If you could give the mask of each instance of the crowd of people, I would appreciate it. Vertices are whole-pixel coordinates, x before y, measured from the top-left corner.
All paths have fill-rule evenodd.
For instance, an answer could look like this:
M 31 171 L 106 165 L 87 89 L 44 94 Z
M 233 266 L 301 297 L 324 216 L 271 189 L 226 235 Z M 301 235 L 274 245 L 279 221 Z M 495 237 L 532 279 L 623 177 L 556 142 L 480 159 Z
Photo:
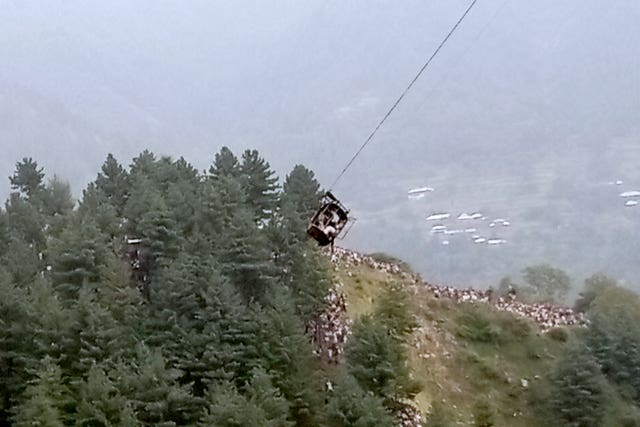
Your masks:
M 339 260 L 348 265 L 353 266 L 364 264 L 374 269 L 392 274 L 407 275 L 398 265 L 390 263 L 379 261 L 370 256 L 361 254 L 360 253 L 343 248 L 338 247 L 334 247 L 333 251 L 330 253 L 332 262 L 336 262 Z
M 510 312 L 530 319 L 539 324 L 543 332 L 545 332 L 556 327 L 568 325 L 576 325 L 585 326 L 588 322 L 583 313 L 576 313 L 573 309 L 548 303 L 537 303 L 527 304 L 516 300 L 514 294 L 509 294 L 508 297 L 499 297 L 494 305 L 498 310 Z
M 427 286 L 433 293 L 436 298 L 444 297 L 452 299 L 459 303 L 463 302 L 474 303 L 488 303 L 493 305 L 497 310 L 509 312 L 522 317 L 532 320 L 538 324 L 543 332 L 556 327 L 568 325 L 587 325 L 587 320 L 583 313 L 576 313 L 573 309 L 549 303 L 527 303 L 517 300 L 515 292 L 511 291 L 501 296 L 494 296 L 492 290 L 460 289 L 449 286 L 444 286 L 427 284 Z
M 333 285 L 325 299 L 326 303 L 323 310 L 316 315 L 310 322 L 307 329 L 311 336 L 314 347 L 314 353 L 327 363 L 338 363 L 343 355 L 346 342 L 351 332 L 349 318 L 347 317 L 346 302 L 344 294 L 340 290 L 340 285 Z
M 556 327 L 568 325 L 586 325 L 588 321 L 583 313 L 576 313 L 570 308 L 548 303 L 527 303 L 517 300 L 514 291 L 501 296 L 494 295 L 492 290 L 480 290 L 471 288 L 461 289 L 451 286 L 437 285 L 426 282 L 417 274 L 412 274 L 404 271 L 398 265 L 374 259 L 373 257 L 365 255 L 343 248 L 335 247 L 330 257 L 334 263 L 339 260 L 348 266 L 355 266 L 363 264 L 380 271 L 400 276 L 404 279 L 410 279 L 414 284 L 426 287 L 437 298 L 447 298 L 459 303 L 485 303 L 493 305 L 497 310 L 509 312 L 519 316 L 527 318 L 537 323 L 544 332 Z
M 509 291 L 502 295 L 495 295 L 493 290 L 480 290 L 471 288 L 461 289 L 450 286 L 432 284 L 424 281 L 420 275 L 408 272 L 396 264 L 384 261 L 343 248 L 336 247 L 328 253 L 336 269 L 340 268 L 339 262 L 342 266 L 351 267 L 366 265 L 376 270 L 397 276 L 402 279 L 408 280 L 415 286 L 428 289 L 435 298 L 446 298 L 459 303 L 479 303 L 490 304 L 498 310 L 512 313 L 536 322 L 543 332 L 563 325 L 584 325 L 588 322 L 583 313 L 576 313 L 570 308 L 548 303 L 527 303 L 517 300 L 515 292 Z M 307 325 L 315 346 L 314 353 L 328 363 L 340 363 L 344 351 L 344 347 L 350 333 L 350 322 L 347 316 L 345 296 L 340 289 L 342 285 L 338 284 L 332 288 L 326 298 L 326 307 Z M 421 427 L 421 411 L 411 402 L 398 406 L 397 417 L 400 427 Z
M 422 412 L 417 407 L 414 402 L 408 400 L 404 400 L 400 401 L 396 400 L 393 405 L 397 406 L 396 417 L 399 422 L 399 427 L 422 427 Z

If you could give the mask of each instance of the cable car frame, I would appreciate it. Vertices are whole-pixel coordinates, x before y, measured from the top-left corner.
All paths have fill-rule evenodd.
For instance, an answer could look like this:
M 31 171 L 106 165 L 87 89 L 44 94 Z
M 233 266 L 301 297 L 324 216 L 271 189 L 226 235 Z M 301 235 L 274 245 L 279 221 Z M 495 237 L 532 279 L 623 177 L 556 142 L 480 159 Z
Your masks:
M 317 241 L 319 246 L 333 245 L 335 240 L 344 231 L 343 239 L 351 228 L 345 229 L 348 223 L 352 225 L 355 220 L 349 217 L 349 210 L 329 191 L 325 193 L 320 202 L 320 206 L 309 221 L 307 228 L 307 232 L 313 239 Z

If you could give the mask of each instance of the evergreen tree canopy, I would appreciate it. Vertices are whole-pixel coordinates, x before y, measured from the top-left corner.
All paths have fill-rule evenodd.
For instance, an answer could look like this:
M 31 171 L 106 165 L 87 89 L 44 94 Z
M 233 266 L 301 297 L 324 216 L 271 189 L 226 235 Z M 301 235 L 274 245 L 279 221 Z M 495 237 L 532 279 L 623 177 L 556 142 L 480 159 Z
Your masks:
M 312 171 L 301 165 L 296 165 L 287 176 L 283 185 L 282 201 L 287 203 L 292 210 L 305 220 L 313 214 L 318 207 L 318 203 L 322 195 L 319 182 L 316 179 Z
M 262 370 L 254 370 L 252 381 L 246 385 L 246 394 L 242 394 L 230 383 L 222 383 L 212 388 L 209 393 L 210 405 L 200 424 L 202 426 L 239 427 L 251 426 L 262 427 L 290 427 L 295 424 L 288 420 L 288 403 L 271 383 L 269 376 Z
M 17 162 L 14 174 L 10 178 L 11 188 L 18 191 L 29 199 L 44 189 L 43 181 L 44 177 L 43 168 L 39 168 L 37 163 L 31 158 L 25 158 L 21 162 Z
M 138 177 L 145 177 L 149 179 L 153 178 L 157 167 L 156 162 L 157 162 L 155 154 L 150 151 L 146 149 L 134 158 L 130 167 L 129 175 Z
M 632 397 L 636 402 L 640 402 L 640 297 L 629 290 L 619 287 L 611 287 L 602 292 L 591 304 L 588 314 L 591 323 L 587 333 L 586 340 L 597 361 L 602 367 L 602 372 L 609 378 L 619 385 L 628 389 Z
M 322 309 L 333 278 L 329 261 L 304 235 L 308 218 L 316 209 L 321 192 L 312 172 L 298 164 L 287 177 L 282 192 L 268 162 L 255 150 L 244 150 L 240 162 L 227 147 L 222 147 L 208 173 L 200 173 L 183 158 L 157 157 L 146 149 L 126 169 L 109 153 L 94 182 L 88 185 L 76 209 L 69 185 L 56 176 L 44 186 L 42 169 L 30 158 L 18 163 L 11 184 L 14 190 L 0 215 L 0 388 L 0 425 L 155 426 L 202 425 L 292 427 L 393 425 L 394 398 L 413 397 L 418 389 L 409 376 L 402 342 L 406 319 L 393 302 L 374 313 L 381 321 L 370 319 L 357 328 L 348 356 L 346 379 L 337 379 L 335 393 L 324 393 L 323 380 L 344 367 L 326 366 L 315 356 L 306 328 L 310 319 Z M 144 275 L 139 275 L 140 259 L 144 260 Z
M 262 365 L 272 376 L 274 383 L 290 403 L 290 418 L 296 421 L 296 426 L 314 426 L 318 424 L 318 407 L 320 403 L 318 397 L 319 384 L 318 379 L 314 374 L 314 361 L 312 357 L 312 349 L 308 339 L 304 333 L 304 326 L 300 319 L 295 313 L 289 293 L 286 289 L 278 289 L 270 295 L 269 305 L 263 312 L 260 339 L 262 346 L 261 357 Z
M 553 416 L 559 426 L 578 427 L 594 427 L 601 426 L 604 413 L 603 407 L 605 392 L 604 379 L 600 371 L 600 367 L 587 348 L 581 346 L 570 351 L 557 367 L 553 375 L 553 387 L 549 401 Z
M 220 152 L 215 155 L 214 163 L 209 169 L 209 173 L 214 180 L 222 177 L 230 177 L 237 178 L 241 175 L 240 166 L 238 159 L 232 151 L 227 147 L 225 146 L 221 148 Z
M 46 190 L 43 195 L 43 213 L 49 217 L 62 216 L 71 212 L 75 204 L 71 194 L 71 189 L 69 183 L 55 175 L 49 182 L 45 189 Z
M 41 251 L 46 245 L 46 239 L 45 228 L 46 220 L 41 210 L 40 204 L 30 200 L 26 200 L 22 198 L 16 193 L 12 193 L 9 198 L 6 204 L 6 223 L 8 227 L 8 234 Z
M 406 358 L 402 344 L 391 336 L 384 325 L 370 316 L 364 316 L 354 324 L 352 337 L 348 343 L 346 350 L 348 371 L 353 375 L 364 390 L 371 391 L 374 395 L 384 399 L 389 403 L 390 399 L 403 398 L 411 398 L 420 391 L 421 385 L 411 378 L 405 362 Z
M 287 234 L 285 238 L 287 243 L 291 243 L 305 239 L 305 232 L 307 223 L 318 207 L 322 194 L 320 190 L 320 185 L 314 176 L 313 172 L 300 165 L 296 165 L 286 178 L 283 187 L 283 191 L 280 198 L 280 213 L 283 219 L 283 224 Z
M 105 426 L 109 426 L 116 425 L 126 427 L 135 427 L 137 423 L 131 402 L 121 395 L 115 383 L 100 366 L 94 365 L 90 369 L 85 380 L 81 382 L 78 388 L 79 400 L 75 417 L 76 421 L 76 425 Z
M 397 283 L 389 283 L 378 303 L 376 307 L 375 316 L 387 329 L 392 336 L 401 340 L 417 326 L 412 309 L 412 302 L 407 292 Z
M 22 427 L 33 426 L 61 427 L 65 425 L 68 418 L 67 409 L 71 402 L 70 392 L 63 382 L 61 368 L 49 357 L 45 357 L 42 362 L 36 374 L 36 379 L 30 382 L 25 391 L 22 401 L 15 409 L 14 425 Z
M 101 167 L 101 171 L 96 178 L 95 185 L 107 198 L 111 205 L 116 208 L 118 213 L 121 213 L 129 193 L 128 173 L 118 162 L 110 152 L 105 161 Z
M 78 209 L 78 213 L 82 219 L 92 219 L 103 234 L 111 239 L 115 238 L 116 236 L 121 237 L 121 218 L 116 207 L 111 202 L 106 194 L 99 188 L 95 184 L 91 183 L 83 192 L 83 197 Z
M 277 191 L 278 187 L 277 183 L 278 179 L 274 172 L 270 168 L 269 163 L 260 157 L 257 150 L 246 150 L 242 155 L 242 162 L 240 165 L 240 172 L 242 176 L 242 183 L 250 205 L 254 214 L 254 218 L 258 221 L 268 219 L 274 212 L 277 204 L 278 196 Z
M 329 393 L 328 402 L 325 417 L 327 426 L 336 427 L 388 427 L 397 426 L 396 421 L 389 411 L 384 405 L 382 399 L 364 391 L 353 377 L 347 373 L 343 373 L 341 378 Z
M 53 283 L 56 288 L 65 299 L 71 300 L 75 298 L 80 288 L 91 283 L 96 283 L 99 278 L 99 266 L 106 256 L 108 250 L 105 237 L 91 220 L 82 221 L 76 216 L 63 231 L 59 237 L 51 242 L 48 256 L 51 260 L 51 275 Z

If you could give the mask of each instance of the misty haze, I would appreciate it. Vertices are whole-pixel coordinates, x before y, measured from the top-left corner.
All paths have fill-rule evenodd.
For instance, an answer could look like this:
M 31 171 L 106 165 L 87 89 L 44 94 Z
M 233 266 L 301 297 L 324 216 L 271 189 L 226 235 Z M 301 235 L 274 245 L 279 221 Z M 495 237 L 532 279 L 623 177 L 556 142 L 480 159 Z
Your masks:
M 608 406 L 587 421 L 559 416 L 568 425 L 612 425 L 640 419 L 640 360 L 601 356 L 614 345 L 597 340 L 638 317 L 614 317 L 615 307 L 633 307 L 640 280 L 640 2 L 583 0 L 521 2 L 505 0 L 310 1 L 41 1 L 3 0 L 0 11 L 0 200 L 0 282 L 31 301 L 24 314 L 47 308 L 54 330 L 65 330 L 63 311 L 94 298 L 83 293 L 87 284 L 128 281 L 120 296 L 137 288 L 130 305 L 148 310 L 134 319 L 170 319 L 153 313 L 153 298 L 181 301 L 180 279 L 195 287 L 204 275 L 220 286 L 215 298 L 193 290 L 204 301 L 226 301 L 251 318 L 254 303 L 260 306 L 261 329 L 276 328 L 279 303 L 290 298 L 291 330 L 319 331 L 323 321 L 358 319 L 352 328 L 330 333 L 341 345 L 312 350 L 325 366 L 301 372 L 337 369 L 360 349 L 345 347 L 348 336 L 371 337 L 379 318 L 400 315 L 383 302 L 414 292 L 417 317 L 426 321 L 406 327 L 437 342 L 432 354 L 386 323 L 390 335 L 399 334 L 412 349 L 407 359 L 434 366 L 412 370 L 393 399 L 372 385 L 370 423 L 387 421 L 401 399 L 413 399 L 420 414 L 434 414 L 445 397 L 462 408 L 451 420 L 479 422 L 486 405 L 464 396 L 487 393 L 504 403 L 504 414 L 494 407 L 498 422 L 533 425 L 561 406 L 534 410 L 536 398 L 564 395 L 537 393 L 532 378 L 541 374 L 545 390 L 563 390 L 560 383 L 574 367 L 554 362 L 584 344 L 594 356 L 580 366 L 616 391 Z M 216 392 L 254 402 L 272 398 L 288 415 L 276 426 L 320 425 L 321 400 L 298 407 L 292 398 L 298 390 L 272 366 L 253 361 L 222 375 L 237 360 L 211 355 L 219 343 L 186 362 L 166 348 L 143 324 L 127 345 L 150 364 L 132 377 L 166 365 L 162 372 L 198 399 L 197 409 L 181 403 L 159 416 L 123 402 L 116 415 L 90 425 L 132 425 L 221 425 L 214 410 L 229 402 L 206 400 Z M 125 361 L 94 374 L 86 360 L 70 361 L 65 355 L 77 350 L 33 351 L 35 362 L 22 361 L 8 343 L 0 360 L 5 378 L 0 425 L 29 425 L 30 404 L 38 396 L 33 376 L 14 372 L 47 372 L 75 393 L 74 377 L 105 382 Z M 324 253 L 304 233 L 317 202 L 328 189 L 348 212 L 349 222 Z M 523 360 L 501 347 L 505 366 L 526 366 L 503 379 L 485 350 L 518 342 Z M 435 371 L 453 360 L 496 375 L 479 386 L 458 371 Z M 83 241 L 99 242 L 94 273 L 75 263 L 72 252 L 88 257 Z M 382 119 L 453 27 L 454 31 L 386 120 Z M 507 404 L 509 393 L 490 381 L 535 394 Z M 520 337 L 520 323 L 505 324 L 505 311 L 535 324 Z M 220 336 L 246 326 L 223 326 L 211 333 L 204 322 L 198 333 Z M 591 319 L 601 335 L 591 341 L 572 328 L 589 329 Z M 8 296 L 0 325 L 13 325 L 11 303 Z M 87 408 L 60 406 L 70 421 Z M 491 303 L 489 310 L 459 308 L 479 301 Z M 435 391 L 444 377 L 451 378 L 441 400 Z M 115 325 L 130 314 L 121 307 L 113 312 Z M 209 353 L 212 374 L 196 364 Z M 640 333 L 631 332 L 619 342 L 640 342 Z M 610 314 L 618 326 L 596 323 Z M 317 314 L 326 301 L 335 314 Z M 383 120 L 382 126 L 361 151 L 364 141 Z M 327 408 L 347 408 L 327 397 Z M 423 373 L 421 388 L 408 380 Z M 359 393 L 369 393 L 356 373 Z M 288 294 L 272 290 L 285 281 Z M 337 417 L 321 425 L 341 426 Z M 255 176 L 264 178 L 252 194 Z M 189 270 L 201 262 L 207 272 Z M 114 383 L 120 392 L 136 388 Z M 200 312 L 192 319 L 210 319 Z
M 434 281 L 490 286 L 506 275 L 516 276 L 528 263 L 547 262 L 567 269 L 578 279 L 600 270 L 630 283 L 640 272 L 636 257 L 639 210 L 625 207 L 617 195 L 624 190 L 640 190 L 640 140 L 640 6 L 629 0 L 610 5 L 595 1 L 521 3 L 490 1 L 480 3 L 334 190 L 359 220 L 342 245 L 369 252 L 384 251 L 403 258 Z M 465 8 L 464 2 L 404 2 L 402 6 L 382 3 L 367 8 L 367 2 L 280 2 L 268 8 L 257 2 L 224 3 L 196 2 L 185 8 L 176 3 L 134 2 L 12 2 L 3 6 L 0 82 L 0 138 L 4 176 L 8 176 L 19 158 L 32 156 L 51 174 L 69 180 L 77 197 L 110 151 L 125 165 L 146 147 L 159 155 L 181 156 L 204 170 L 223 144 L 238 152 L 253 147 L 265 155 L 281 178 L 298 162 L 314 170 L 323 186 L 329 185 Z M 509 245 L 479 248 L 458 235 L 446 248 L 431 233 L 425 217 L 440 209 L 453 214 L 480 211 L 489 219 L 507 217 L 513 225 L 507 230 L 482 229 L 482 237 L 503 237 Z M 437 190 L 420 200 L 407 200 L 407 190 L 427 184 Z

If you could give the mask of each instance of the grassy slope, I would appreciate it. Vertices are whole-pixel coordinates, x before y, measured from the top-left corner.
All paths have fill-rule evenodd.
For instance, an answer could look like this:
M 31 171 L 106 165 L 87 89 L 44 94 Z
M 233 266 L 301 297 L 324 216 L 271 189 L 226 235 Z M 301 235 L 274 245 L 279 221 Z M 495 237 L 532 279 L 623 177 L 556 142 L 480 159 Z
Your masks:
M 553 340 L 547 335 L 540 335 L 536 326 L 530 322 L 520 321 L 510 314 L 498 312 L 484 305 L 457 304 L 445 299 L 435 299 L 428 290 L 405 281 L 405 289 L 412 294 L 413 306 L 407 308 L 414 313 L 419 326 L 408 340 L 408 350 L 410 362 L 414 375 L 422 381 L 425 387 L 415 400 L 423 411 L 428 414 L 432 401 L 442 399 L 452 411 L 452 415 L 459 423 L 466 424 L 472 422 L 472 406 L 482 396 L 488 397 L 497 411 L 497 425 L 522 426 L 541 425 L 536 420 L 529 404 L 534 398 L 534 389 L 544 385 L 554 361 L 563 351 L 567 344 Z M 337 280 L 344 284 L 344 291 L 347 298 L 349 315 L 354 319 L 361 315 L 372 311 L 386 284 L 390 281 L 403 281 L 401 277 L 378 271 L 364 265 L 347 267 L 340 264 L 335 272 Z M 473 312 L 488 320 L 497 337 L 491 342 L 479 342 L 459 336 L 460 316 Z M 521 379 L 526 379 L 529 383 L 527 388 L 522 386 Z

